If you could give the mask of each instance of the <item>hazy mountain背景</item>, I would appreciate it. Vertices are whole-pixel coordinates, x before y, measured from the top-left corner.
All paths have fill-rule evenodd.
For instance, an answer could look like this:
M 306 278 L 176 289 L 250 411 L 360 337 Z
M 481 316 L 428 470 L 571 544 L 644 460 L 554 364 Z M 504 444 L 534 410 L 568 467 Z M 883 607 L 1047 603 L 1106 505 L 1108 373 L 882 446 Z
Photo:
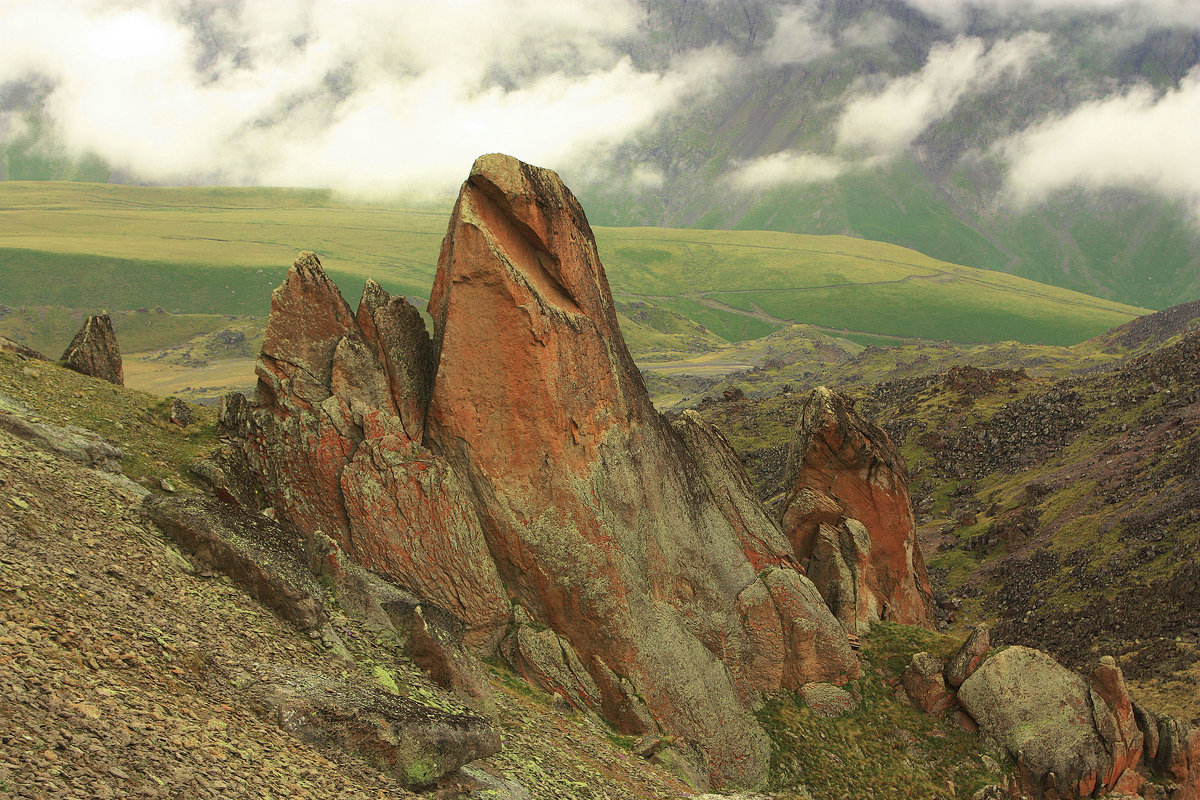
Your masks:
M 14 178 L 322 186 L 374 197 L 450 195 L 461 163 L 495 148 L 553 165 L 577 187 L 595 224 L 748 229 L 847 235 L 900 244 L 952 263 L 997 269 L 1138 306 L 1162 309 L 1200 292 L 1197 250 L 1200 207 L 1200 10 L 1185 0 L 1011 2 L 980 4 L 934 0 L 823 2 L 645 0 L 600 10 L 584 4 L 497 3 L 484 14 L 450 4 L 417 4 L 393 10 L 338 9 L 319 1 L 270 18 L 251 7 L 228 3 L 58 7 L 58 29 L 49 32 L 43 12 L 11 8 L 3 26 L 14 54 L 0 74 L 0 174 Z

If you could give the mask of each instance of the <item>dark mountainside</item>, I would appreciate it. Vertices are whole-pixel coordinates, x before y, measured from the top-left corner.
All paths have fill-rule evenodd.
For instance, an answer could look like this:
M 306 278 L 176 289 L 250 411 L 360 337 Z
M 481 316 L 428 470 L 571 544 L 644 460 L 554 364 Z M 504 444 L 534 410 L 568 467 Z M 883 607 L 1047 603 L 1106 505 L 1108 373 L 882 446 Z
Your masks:
M 0 641 L 2 645 L 0 790 L 18 796 L 422 796 L 438 798 L 688 797 L 710 788 L 771 790 L 774 797 L 1151 797 L 1192 800 L 1200 796 L 1200 731 L 1180 694 L 1143 678 L 1173 634 L 1186 653 L 1194 527 L 1198 331 L 1176 310 L 1120 328 L 1092 346 L 1141 353 L 1104 372 L 1054 380 L 970 367 L 850 393 L 820 388 L 758 400 L 739 392 L 669 420 L 655 410 L 626 348 L 584 210 L 553 172 L 495 154 L 476 161 L 450 220 L 429 305 L 432 338 L 414 307 L 369 281 L 352 310 L 313 253 L 302 253 L 273 295 L 254 398 L 231 394 L 212 412 L 148 397 L 7 348 L 0 355 Z M 730 443 L 789 403 L 787 457 L 773 479 L 786 494 L 764 505 L 764 461 L 746 451 L 757 489 Z M 1144 628 L 1119 627 L 1122 614 L 1173 614 Z M 1049 582 L 1060 559 L 1080 571 L 1077 583 Z M 1155 596 L 1133 609 L 1134 581 L 1149 580 Z M 1145 530 L 1163 531 L 1134 550 L 1124 545 Z M 1113 589 L 1130 601 L 1096 611 Z M 936 558 L 927 574 L 919 538 Z M 935 632 L 958 615 L 953 635 Z

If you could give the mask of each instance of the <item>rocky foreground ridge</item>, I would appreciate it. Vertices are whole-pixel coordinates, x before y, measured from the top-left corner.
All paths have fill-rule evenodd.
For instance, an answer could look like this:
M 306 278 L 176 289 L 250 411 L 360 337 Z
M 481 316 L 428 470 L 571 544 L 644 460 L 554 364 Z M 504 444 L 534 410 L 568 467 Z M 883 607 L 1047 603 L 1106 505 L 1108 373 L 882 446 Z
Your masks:
M 672 425 L 655 411 L 619 330 L 611 295 L 583 209 L 554 173 L 493 154 L 479 158 L 460 194 L 443 247 L 429 309 L 435 324 L 431 341 L 416 310 L 369 281 L 356 311 L 349 308 L 312 253 L 302 254 L 274 295 L 252 403 L 234 395 L 221 408 L 221 426 L 233 446 L 226 456 L 227 495 L 271 508 L 304 533 L 327 533 L 358 563 L 378 571 L 463 621 L 466 644 L 480 655 L 500 653 L 525 676 L 578 708 L 591 708 L 627 734 L 667 733 L 681 743 L 703 779 L 718 784 L 755 784 L 766 775 L 770 743 L 750 712 L 763 693 L 816 681 L 843 683 L 860 672 L 843 628 L 798 562 L 802 557 L 756 498 L 734 454 L 720 434 L 689 413 Z M 931 621 L 927 584 L 903 602 L 899 622 Z M 911 540 L 900 563 L 924 574 Z

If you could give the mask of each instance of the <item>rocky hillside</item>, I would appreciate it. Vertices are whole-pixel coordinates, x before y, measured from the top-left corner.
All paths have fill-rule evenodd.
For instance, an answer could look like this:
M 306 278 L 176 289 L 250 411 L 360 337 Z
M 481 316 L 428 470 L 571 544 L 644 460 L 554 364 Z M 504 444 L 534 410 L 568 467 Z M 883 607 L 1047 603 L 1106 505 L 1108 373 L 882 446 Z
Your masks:
M 913 478 L 913 497 L 935 588 L 943 599 L 942 619 L 994 619 L 998 640 L 1041 647 L 1078 667 L 1107 652 L 1118 655 L 1139 696 L 1152 698 L 1190 719 L 1200 713 L 1195 700 L 1198 612 L 1191 604 L 1195 595 L 1194 554 L 1200 522 L 1196 462 L 1200 375 L 1196 370 L 1200 323 L 1195 302 L 1145 317 L 1072 349 L 1074 368 L 1062 361 L 1051 371 L 1023 368 L 1019 350 L 1011 368 L 966 366 L 971 354 L 955 350 L 953 359 L 925 361 L 926 374 L 906 365 L 905 376 L 856 386 L 859 408 L 882 424 L 900 444 Z M 768 499 L 783 490 L 788 426 L 798 413 L 805 395 L 785 392 L 755 398 L 731 389 L 724 399 L 702 405 L 702 414 L 726 432 L 755 476 L 762 495 Z M 837 380 L 839 367 L 822 376 Z
M 3 461 L 2 643 L 7 645 L 0 781 L 14 795 L 421 796 L 438 798 L 689 797 L 710 788 L 772 790 L 776 797 L 1089 797 L 1111 792 L 1188 800 L 1200 790 L 1200 729 L 1141 702 L 1113 658 L 1078 660 L 1082 675 L 1035 648 L 993 649 L 983 626 L 964 638 L 936 634 L 936 608 L 907 489 L 913 437 L 931 450 L 937 431 L 878 427 L 855 412 L 853 397 L 823 389 L 807 395 L 781 476 L 788 495 L 777 509 L 761 504 L 727 439 L 691 410 L 670 421 L 655 410 L 618 328 L 615 308 L 583 209 L 554 173 L 497 154 L 478 159 L 452 215 L 431 297 L 432 338 L 415 308 L 369 281 L 353 310 L 312 253 L 302 253 L 273 294 L 254 398 L 230 394 L 213 417 L 178 401 L 159 401 L 47 362 L 25 348 L 0 343 L 0 457 Z M 1060 432 L 1103 413 L 1071 402 L 1079 380 L 1014 400 L 1032 404 L 1049 470 L 1071 446 Z M 1166 375 L 1195 353 L 1192 334 L 1152 352 L 1127 365 L 1154 393 L 1175 395 L 1190 378 Z M 119 349 L 108 336 L 80 335 L 76 370 L 119 376 Z M 982 435 L 999 461 L 947 465 L 957 480 L 1030 460 Z M 957 371 L 947 386 L 976 394 L 1026 376 Z M 927 515 L 925 489 L 918 483 L 917 510 Z

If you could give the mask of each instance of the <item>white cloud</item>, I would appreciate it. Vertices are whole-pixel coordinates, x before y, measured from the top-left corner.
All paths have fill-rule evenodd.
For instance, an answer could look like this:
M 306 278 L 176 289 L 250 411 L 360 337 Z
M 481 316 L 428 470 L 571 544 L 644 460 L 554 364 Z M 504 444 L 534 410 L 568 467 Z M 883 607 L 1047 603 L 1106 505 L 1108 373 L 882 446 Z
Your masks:
M 694 53 L 659 72 L 638 71 L 622 54 L 618 42 L 636 33 L 640 12 L 634 0 L 490 0 L 408 0 L 310 0 L 306 2 L 202 0 L 44 0 L 36 4 L 0 4 L 0 84 L 43 75 L 53 83 L 45 108 L 64 141 L 74 151 L 92 150 L 137 178 L 168 182 L 200 179 L 327 186 L 371 193 L 453 190 L 477 154 L 499 150 L 554 167 L 583 153 L 589 156 L 629 136 L 668 109 L 718 83 L 733 63 L 719 49 Z
M 820 28 L 816 6 L 800 5 L 783 7 L 777 16 L 774 33 L 764 49 L 763 56 L 768 63 L 781 65 L 807 62 L 828 54 L 835 49 L 834 39 Z
M 871 165 L 865 162 L 850 162 L 831 156 L 783 151 L 740 164 L 727 178 L 735 187 L 745 190 L 765 189 L 780 185 L 797 185 L 830 182 L 852 168 L 865 168 Z
M 1200 220 L 1200 70 L 1193 70 L 1177 88 L 1158 97 L 1148 88 L 1136 88 L 1124 94 L 1080 106 L 1067 115 L 1043 123 L 1004 142 L 999 149 L 1012 161 L 1007 180 L 1007 196 L 1021 205 L 1036 202 L 1058 189 L 1074 186 L 1096 189 L 1119 186 L 1154 190 L 1191 202 Z
M 1138 25 L 1180 25 L 1200 27 L 1200 5 L 1193 0 L 908 0 L 910 5 L 952 26 L 959 26 L 969 19 L 971 10 L 979 10 L 1002 16 L 1027 16 L 1044 12 L 1097 12 L 1112 13 Z
M 851 100 L 838 122 L 838 146 L 880 153 L 896 152 L 907 146 L 932 124 L 950 112 L 967 92 L 984 87 L 1007 74 L 1018 75 L 1035 55 L 1045 49 L 1048 40 L 1044 34 L 1026 33 L 1012 39 L 999 41 L 988 50 L 978 38 L 962 37 L 949 44 L 939 44 L 932 48 L 926 63 L 919 71 L 895 78 L 878 92 Z

